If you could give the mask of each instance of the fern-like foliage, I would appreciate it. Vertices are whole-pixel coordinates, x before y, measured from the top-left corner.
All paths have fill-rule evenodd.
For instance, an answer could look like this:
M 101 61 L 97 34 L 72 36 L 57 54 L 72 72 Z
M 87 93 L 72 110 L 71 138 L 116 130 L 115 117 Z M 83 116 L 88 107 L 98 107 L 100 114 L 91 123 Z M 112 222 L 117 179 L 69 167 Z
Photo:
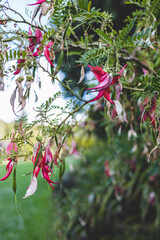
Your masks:
M 123 41 L 128 35 L 131 31 L 135 23 L 136 19 L 137 18 L 133 19 L 132 19 L 129 24 L 126 25 L 123 29 L 119 31 L 117 38 L 118 41 Z
M 108 49 L 103 47 L 101 48 L 95 48 L 91 49 L 84 54 L 82 56 L 77 62 L 84 64 L 86 66 L 87 66 L 89 62 L 92 65 L 101 65 L 104 59 L 108 57 L 107 56 L 111 51 L 111 49 Z
M 110 45 L 114 44 L 113 43 L 113 37 L 112 39 L 110 34 L 103 33 L 105 32 L 101 31 L 103 30 L 98 29 L 94 30 L 99 36 L 101 40 Z

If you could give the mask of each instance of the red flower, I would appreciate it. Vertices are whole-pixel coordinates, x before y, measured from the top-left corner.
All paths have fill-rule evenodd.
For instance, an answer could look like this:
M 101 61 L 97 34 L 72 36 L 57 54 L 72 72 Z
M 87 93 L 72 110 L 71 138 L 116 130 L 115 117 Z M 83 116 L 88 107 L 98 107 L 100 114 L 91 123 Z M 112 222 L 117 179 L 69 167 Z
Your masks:
M 29 6 L 40 4 L 41 4 L 47 0 L 39 0 L 35 3 L 31 4 L 26 4 Z
M 18 59 L 17 64 L 18 62 L 17 66 L 17 70 L 14 72 L 14 76 L 15 75 L 19 74 L 24 65 L 24 62 L 27 60 L 25 59 Z
M 142 121 L 143 122 L 147 120 L 149 118 L 154 128 L 156 127 L 155 124 L 155 111 L 157 107 L 157 102 L 155 97 L 154 96 L 151 100 L 151 102 L 149 106 L 148 107 L 149 99 L 150 98 L 145 98 L 144 102 L 139 104 L 140 110 L 141 110 L 141 114 L 140 118 Z
M 36 43 L 33 38 L 29 38 L 30 45 L 27 47 L 27 51 L 29 52 L 28 56 L 32 55 L 31 54 L 36 57 L 41 55 L 44 51 L 44 55 L 48 62 L 54 67 L 54 66 L 50 59 L 50 54 L 49 49 L 53 44 L 55 42 L 51 41 L 46 45 L 45 46 L 39 45 L 35 53 L 34 51 L 36 44 L 40 44 L 43 38 L 43 34 L 42 33 L 37 27 L 35 30 Z M 15 75 L 19 74 L 24 65 L 24 61 L 25 63 L 26 59 L 18 59 L 17 63 L 17 68 L 13 75 Z M 32 35 L 31 27 L 29 27 L 28 34 L 29 36 Z
M 0 180 L 1 181 L 3 181 L 7 179 L 10 175 L 12 171 L 16 161 L 16 157 L 14 155 L 14 157 L 11 155 L 17 153 L 17 147 L 16 143 L 12 142 L 14 141 L 14 135 L 13 133 L 11 140 L 11 141 L 8 146 L 6 150 L 6 151 L 9 155 L 10 156 L 7 160 L 9 161 L 6 167 L 7 172 L 3 178 L 1 179 Z
M 111 175 L 109 167 L 109 163 L 108 160 L 106 160 L 104 165 L 105 169 L 105 173 L 107 177 L 110 177 Z
M 97 96 L 93 99 L 88 102 L 90 102 L 95 101 L 99 99 L 103 96 L 108 101 L 113 104 L 116 104 L 111 100 L 110 95 L 110 86 L 115 84 L 119 79 L 121 76 L 126 65 L 122 68 L 118 74 L 119 74 L 119 76 L 113 77 L 109 74 L 103 71 L 102 68 L 98 67 L 99 66 L 93 67 L 89 65 L 88 65 L 95 76 L 99 82 L 99 83 L 96 87 L 90 88 L 85 89 L 88 90 L 92 90 L 97 91 L 99 92 Z M 118 95 L 120 90 L 118 88 L 117 91 L 117 95 Z
M 44 156 L 42 155 L 42 151 L 40 142 L 38 142 L 38 143 L 34 145 L 33 152 L 32 163 L 33 161 L 34 167 L 33 174 L 31 182 L 27 190 L 24 198 L 26 198 L 34 194 L 37 189 L 37 178 L 40 171 L 41 169 L 42 176 L 49 184 L 53 190 L 54 187 L 53 184 L 57 184 L 58 183 L 54 182 L 51 180 L 49 175 L 53 173 L 53 172 L 50 166 L 49 165 L 52 161 L 53 156 L 50 150 L 50 141 L 46 147 L 44 154 Z
M 72 148 L 69 154 L 72 155 L 76 156 L 74 157 L 76 158 L 80 158 L 80 154 L 77 148 L 77 145 L 75 141 L 73 139 L 72 142 Z

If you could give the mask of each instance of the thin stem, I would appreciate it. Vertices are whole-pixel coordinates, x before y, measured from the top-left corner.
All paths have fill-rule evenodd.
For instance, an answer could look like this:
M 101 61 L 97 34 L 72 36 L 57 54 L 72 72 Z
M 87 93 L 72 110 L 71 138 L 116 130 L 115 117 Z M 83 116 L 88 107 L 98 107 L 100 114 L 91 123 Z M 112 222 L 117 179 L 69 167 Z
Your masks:
M 78 111 L 85 106 L 88 102 L 86 102 L 74 110 L 70 113 L 68 115 L 58 126 L 55 132 L 54 133 L 54 138 L 59 130 L 67 120 L 68 118 Z

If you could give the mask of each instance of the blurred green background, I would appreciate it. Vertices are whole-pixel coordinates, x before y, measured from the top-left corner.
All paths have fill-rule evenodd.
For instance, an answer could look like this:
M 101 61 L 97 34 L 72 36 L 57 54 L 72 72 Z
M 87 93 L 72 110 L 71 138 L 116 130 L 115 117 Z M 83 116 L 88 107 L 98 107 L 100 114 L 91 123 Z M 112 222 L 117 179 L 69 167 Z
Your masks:
M 111 122 L 104 112 L 103 106 L 97 105 L 91 108 L 90 115 L 87 121 L 78 127 L 75 134 L 75 138 L 80 156 L 79 158 L 73 155 L 66 158 L 66 170 L 62 180 L 62 187 L 58 184 L 53 193 L 40 175 L 38 177 L 38 188 L 36 192 L 33 196 L 26 199 L 22 199 L 30 182 L 31 175 L 23 176 L 32 171 L 32 164 L 28 162 L 22 162 L 17 165 L 17 204 L 15 204 L 14 195 L 12 189 L 12 175 L 5 181 L 0 183 L 0 240 L 18 240 L 22 239 L 29 240 L 131 240 L 160 240 L 160 169 L 159 162 L 160 158 L 156 158 L 148 163 L 147 158 L 147 154 L 153 147 L 153 132 L 151 128 L 146 128 L 143 123 L 140 130 L 138 118 L 141 112 L 135 114 L 134 125 L 137 137 L 128 134 L 131 128 L 130 124 L 114 121 Z M 129 6 L 124 6 L 122 1 L 118 0 L 110 1 L 111 0 L 101 1 L 96 0 L 94 3 L 96 7 L 113 12 L 115 28 L 117 29 L 123 26 L 123 19 L 134 9 Z M 0 121 L 0 138 L 11 131 L 12 124 L 8 125 Z M 69 68 L 66 78 L 71 79 L 77 77 L 71 72 L 72 68 Z M 0 165 L 0 179 L 5 173 L 5 164 Z M 56 172 L 55 177 L 58 181 L 58 172 Z M 71 139 L 68 145 L 71 146 Z

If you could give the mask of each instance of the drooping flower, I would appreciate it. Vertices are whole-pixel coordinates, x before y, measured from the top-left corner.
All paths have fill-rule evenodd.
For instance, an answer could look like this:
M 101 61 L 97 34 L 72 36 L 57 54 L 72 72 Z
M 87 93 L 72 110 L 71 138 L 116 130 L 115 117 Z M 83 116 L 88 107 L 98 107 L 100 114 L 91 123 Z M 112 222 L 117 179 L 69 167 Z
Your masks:
M 50 54 L 47 44 L 44 48 L 44 55 L 47 60 L 51 65 L 52 66 L 54 67 L 53 63 L 52 63 L 50 58 Z
M 96 87 L 90 88 L 85 89 L 88 90 L 93 90 L 94 92 L 98 91 L 98 95 L 93 99 L 88 102 L 92 102 L 97 100 L 104 96 L 104 98 L 108 101 L 113 104 L 115 104 L 114 101 L 111 100 L 110 95 L 111 91 L 110 90 L 110 86 L 115 84 L 119 79 L 121 76 L 126 65 L 122 68 L 118 74 L 118 76 L 114 76 L 114 78 L 111 74 L 107 74 L 109 73 L 103 71 L 103 69 L 98 66 L 94 67 L 88 65 L 95 76 L 99 82 L 99 83 Z M 116 88 L 118 97 L 119 99 L 120 90 L 119 88 Z
M 76 158 L 80 158 L 80 154 L 77 148 L 77 145 L 75 141 L 76 140 L 72 140 L 72 148 L 69 154 L 72 155 L 76 156 L 74 157 Z
M 141 102 L 139 105 L 141 111 L 141 115 L 140 118 L 142 121 L 142 122 L 146 121 L 149 117 L 151 123 L 155 129 L 156 125 L 155 124 L 155 111 L 157 107 L 157 102 L 155 97 L 154 96 L 151 100 L 150 106 L 149 104 L 149 98 L 145 98 L 144 102 Z
M 55 42 L 51 41 L 46 45 L 44 46 L 44 50 L 42 45 L 40 45 L 37 49 L 37 50 L 34 54 L 33 52 L 33 56 L 38 57 L 36 56 L 40 56 L 44 51 L 44 55 L 48 62 L 54 67 L 53 63 L 51 62 L 49 49 L 53 44 Z
M 104 165 L 105 171 L 106 176 L 108 177 L 112 176 L 111 175 L 109 167 L 109 163 L 108 160 L 106 160 Z
M 108 160 L 105 160 L 104 167 L 105 173 L 107 177 L 110 177 L 114 175 L 114 172 L 111 170 L 109 165 L 110 165 Z
M 13 154 L 17 153 L 17 147 L 16 143 L 12 142 L 14 141 L 14 134 L 12 134 L 11 142 L 9 144 L 6 150 L 6 152 L 7 152 L 9 156 L 7 160 L 9 161 L 6 167 L 7 172 L 3 178 L 1 179 L 0 180 L 1 181 L 3 181 L 7 179 L 10 175 L 17 160 L 17 157 L 13 156 Z
M 45 46 L 41 45 L 41 42 L 43 38 L 43 35 L 41 31 L 37 28 L 36 27 L 35 32 L 36 42 L 33 37 L 32 39 L 30 36 L 29 40 L 30 44 L 27 48 L 28 53 L 28 57 L 29 56 L 33 55 L 31 56 L 37 57 L 41 55 L 44 51 L 44 55 L 48 62 L 54 67 L 53 63 L 51 62 L 49 49 L 53 44 L 55 42 L 51 41 L 46 45 Z M 26 59 L 18 59 L 17 64 L 17 68 L 15 72 L 14 71 L 14 75 L 16 75 L 20 73 L 22 68 L 23 68 L 24 64 L 26 61 Z M 32 32 L 30 27 L 29 26 L 28 35 L 31 36 L 32 34 Z M 35 52 L 34 52 L 36 45 L 39 45 L 36 50 Z
M 41 29 L 35 28 L 35 35 L 37 44 L 40 44 L 43 38 L 43 35 L 41 31 L 39 30 Z
M 156 200 L 156 196 L 155 192 L 151 191 L 153 192 L 150 192 L 149 197 L 149 204 L 153 206 L 155 205 Z
M 15 72 L 14 71 L 14 75 L 15 75 L 19 74 L 24 65 L 25 61 L 27 60 L 25 59 L 18 59 L 17 61 L 18 65 L 17 63 L 17 68 Z
M 48 183 L 51 187 L 52 189 L 54 188 L 53 184 L 57 184 L 58 183 L 54 182 L 51 180 L 49 174 L 50 176 L 53 172 L 50 166 L 49 165 L 52 161 L 53 156 L 50 150 L 50 141 L 46 147 L 44 154 L 44 157 L 42 154 L 42 148 L 40 142 L 39 142 L 34 145 L 33 152 L 32 163 L 33 161 L 34 167 L 33 174 L 30 185 L 29 186 L 24 197 L 25 198 L 26 198 L 32 195 L 36 192 L 37 188 L 37 178 L 39 174 L 39 173 L 41 169 L 42 176 Z
M 39 0 L 35 3 L 31 4 L 26 4 L 29 6 L 38 5 L 36 4 L 41 4 L 47 0 Z

